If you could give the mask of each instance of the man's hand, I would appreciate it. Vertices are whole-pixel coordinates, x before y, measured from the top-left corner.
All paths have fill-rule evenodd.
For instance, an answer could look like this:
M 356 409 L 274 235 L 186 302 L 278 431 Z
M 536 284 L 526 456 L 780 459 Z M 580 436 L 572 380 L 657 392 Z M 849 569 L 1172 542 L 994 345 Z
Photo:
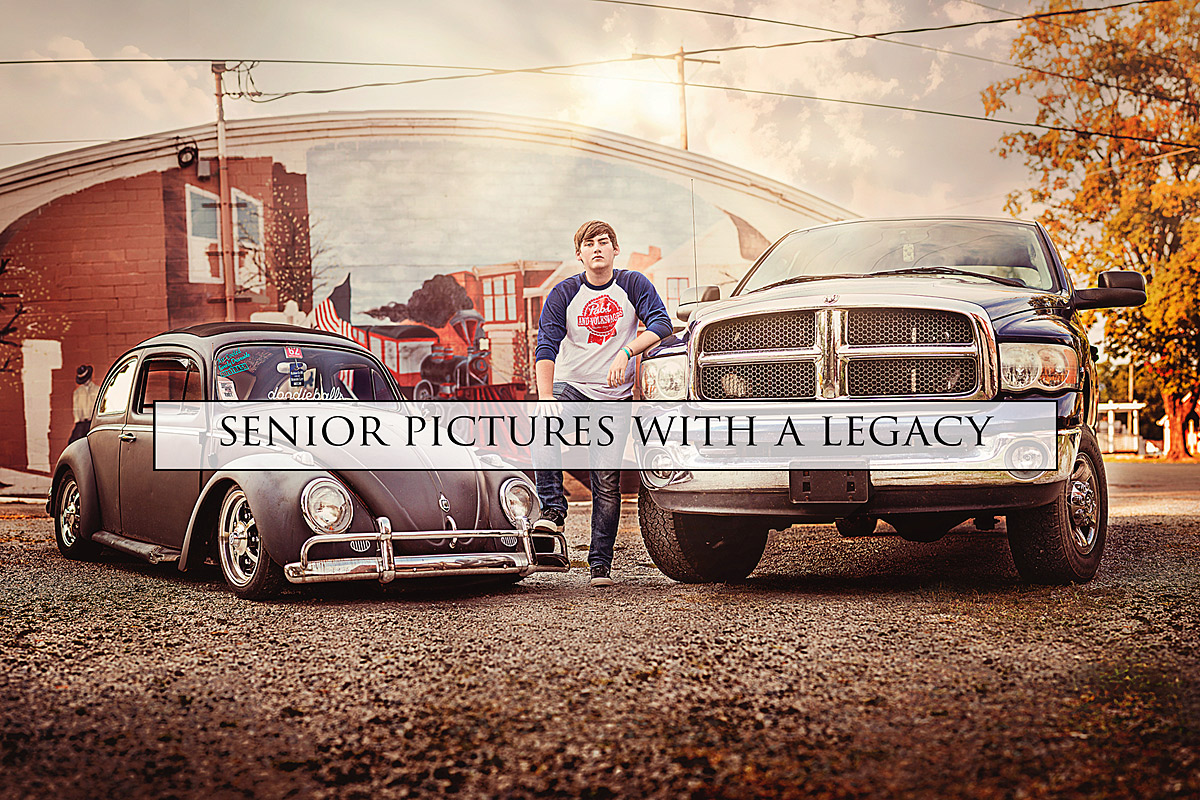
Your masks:
M 610 368 L 607 379 L 607 385 L 611 388 L 618 387 L 626 382 L 626 372 L 630 360 L 625 351 L 621 350 L 614 359 Z
M 535 417 L 552 418 L 560 418 L 562 415 L 562 403 L 552 396 L 538 401 L 534 413 Z

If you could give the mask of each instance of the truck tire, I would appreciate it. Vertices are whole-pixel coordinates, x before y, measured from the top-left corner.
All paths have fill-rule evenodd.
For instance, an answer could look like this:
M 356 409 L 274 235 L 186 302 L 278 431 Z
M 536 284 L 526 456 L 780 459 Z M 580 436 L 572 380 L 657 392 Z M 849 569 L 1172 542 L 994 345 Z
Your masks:
M 746 578 L 756 567 L 764 551 L 767 539 L 767 523 L 752 517 L 726 517 L 722 516 L 678 514 L 664 510 L 657 505 L 648 489 L 644 485 L 639 488 L 638 513 L 643 539 L 653 562 L 668 578 L 685 583 L 735 582 Z
M 1102 457 L 1094 433 L 1085 426 L 1071 473 L 1055 501 L 1042 507 L 1009 514 L 1007 520 L 1010 549 L 1018 572 L 1025 581 L 1055 585 L 1088 582 L 1097 572 L 1106 540 L 1108 507 L 1107 486 Z

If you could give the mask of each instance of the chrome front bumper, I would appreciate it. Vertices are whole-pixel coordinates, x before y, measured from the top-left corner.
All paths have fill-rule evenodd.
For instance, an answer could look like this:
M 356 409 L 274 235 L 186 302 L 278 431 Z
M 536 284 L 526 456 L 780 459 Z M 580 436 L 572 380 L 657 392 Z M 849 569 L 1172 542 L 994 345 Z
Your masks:
M 1067 480 L 1073 469 L 1081 434 L 1080 428 L 1069 428 L 1057 432 L 1057 468 L 1025 474 L 1004 470 L 941 469 L 937 470 L 870 470 L 869 478 L 873 507 L 883 513 L 914 513 L 937 505 L 942 510 L 965 508 L 1021 508 L 1045 504 L 1047 491 Z M 790 476 L 787 470 L 722 470 L 672 473 L 668 483 L 652 483 L 643 472 L 642 479 L 658 506 L 677 513 L 721 515 L 755 515 L 789 517 L 836 518 L 838 514 L 831 504 L 794 503 L 790 497 Z
M 537 572 L 567 572 L 570 566 L 564 534 L 538 534 L 538 538 L 553 538 L 560 552 L 535 553 L 531 525 L 523 519 L 517 530 L 455 530 L 454 539 L 514 537 L 518 539 L 518 550 L 514 552 L 466 553 L 450 553 L 426 555 L 396 555 L 393 542 L 447 538 L 448 530 L 393 533 L 388 517 L 380 517 L 376 519 L 377 530 L 370 533 L 319 534 L 307 539 L 301 548 L 300 561 L 284 566 L 285 577 L 292 583 L 308 583 L 376 579 L 386 584 L 397 578 L 486 575 L 517 575 L 524 577 Z M 352 541 L 366 541 L 379 543 L 379 556 L 370 557 L 309 560 L 311 547 L 322 544 L 345 543 Z

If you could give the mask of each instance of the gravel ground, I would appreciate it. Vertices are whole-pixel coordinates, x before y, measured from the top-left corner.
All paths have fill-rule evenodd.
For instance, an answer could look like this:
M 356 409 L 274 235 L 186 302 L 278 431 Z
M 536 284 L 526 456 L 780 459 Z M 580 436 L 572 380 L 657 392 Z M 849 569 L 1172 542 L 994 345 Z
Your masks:
M 501 588 L 380 590 L 366 583 L 331 587 L 266 604 L 239 601 L 226 593 L 215 569 L 188 576 L 113 554 L 93 565 L 65 562 L 53 545 L 50 520 L 36 506 L 0 505 L 0 796 L 13 798 L 534 796 L 595 797 L 1200 797 L 1200 568 L 1200 485 L 1194 490 L 1147 494 L 1115 489 L 1107 555 L 1098 578 L 1083 587 L 1047 588 L 1019 584 L 1002 534 L 961 531 L 926 546 L 888 537 L 843 541 L 831 526 L 799 526 L 773 536 L 761 566 L 744 586 L 685 586 L 668 581 L 651 565 L 637 532 L 634 502 L 627 501 L 616 556 L 617 587 L 590 589 L 582 569 Z M 580 566 L 586 555 L 587 505 L 573 508 L 568 533 Z

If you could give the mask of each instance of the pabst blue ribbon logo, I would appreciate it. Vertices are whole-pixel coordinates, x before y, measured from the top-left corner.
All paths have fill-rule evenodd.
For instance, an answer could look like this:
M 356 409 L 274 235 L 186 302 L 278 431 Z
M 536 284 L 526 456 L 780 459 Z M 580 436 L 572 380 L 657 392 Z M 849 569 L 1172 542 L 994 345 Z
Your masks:
M 602 344 L 615 336 L 617 323 L 623 317 L 624 311 L 622 307 L 610 297 L 606 295 L 601 295 L 586 303 L 578 319 L 578 325 L 588 330 L 590 335 L 586 344 Z

